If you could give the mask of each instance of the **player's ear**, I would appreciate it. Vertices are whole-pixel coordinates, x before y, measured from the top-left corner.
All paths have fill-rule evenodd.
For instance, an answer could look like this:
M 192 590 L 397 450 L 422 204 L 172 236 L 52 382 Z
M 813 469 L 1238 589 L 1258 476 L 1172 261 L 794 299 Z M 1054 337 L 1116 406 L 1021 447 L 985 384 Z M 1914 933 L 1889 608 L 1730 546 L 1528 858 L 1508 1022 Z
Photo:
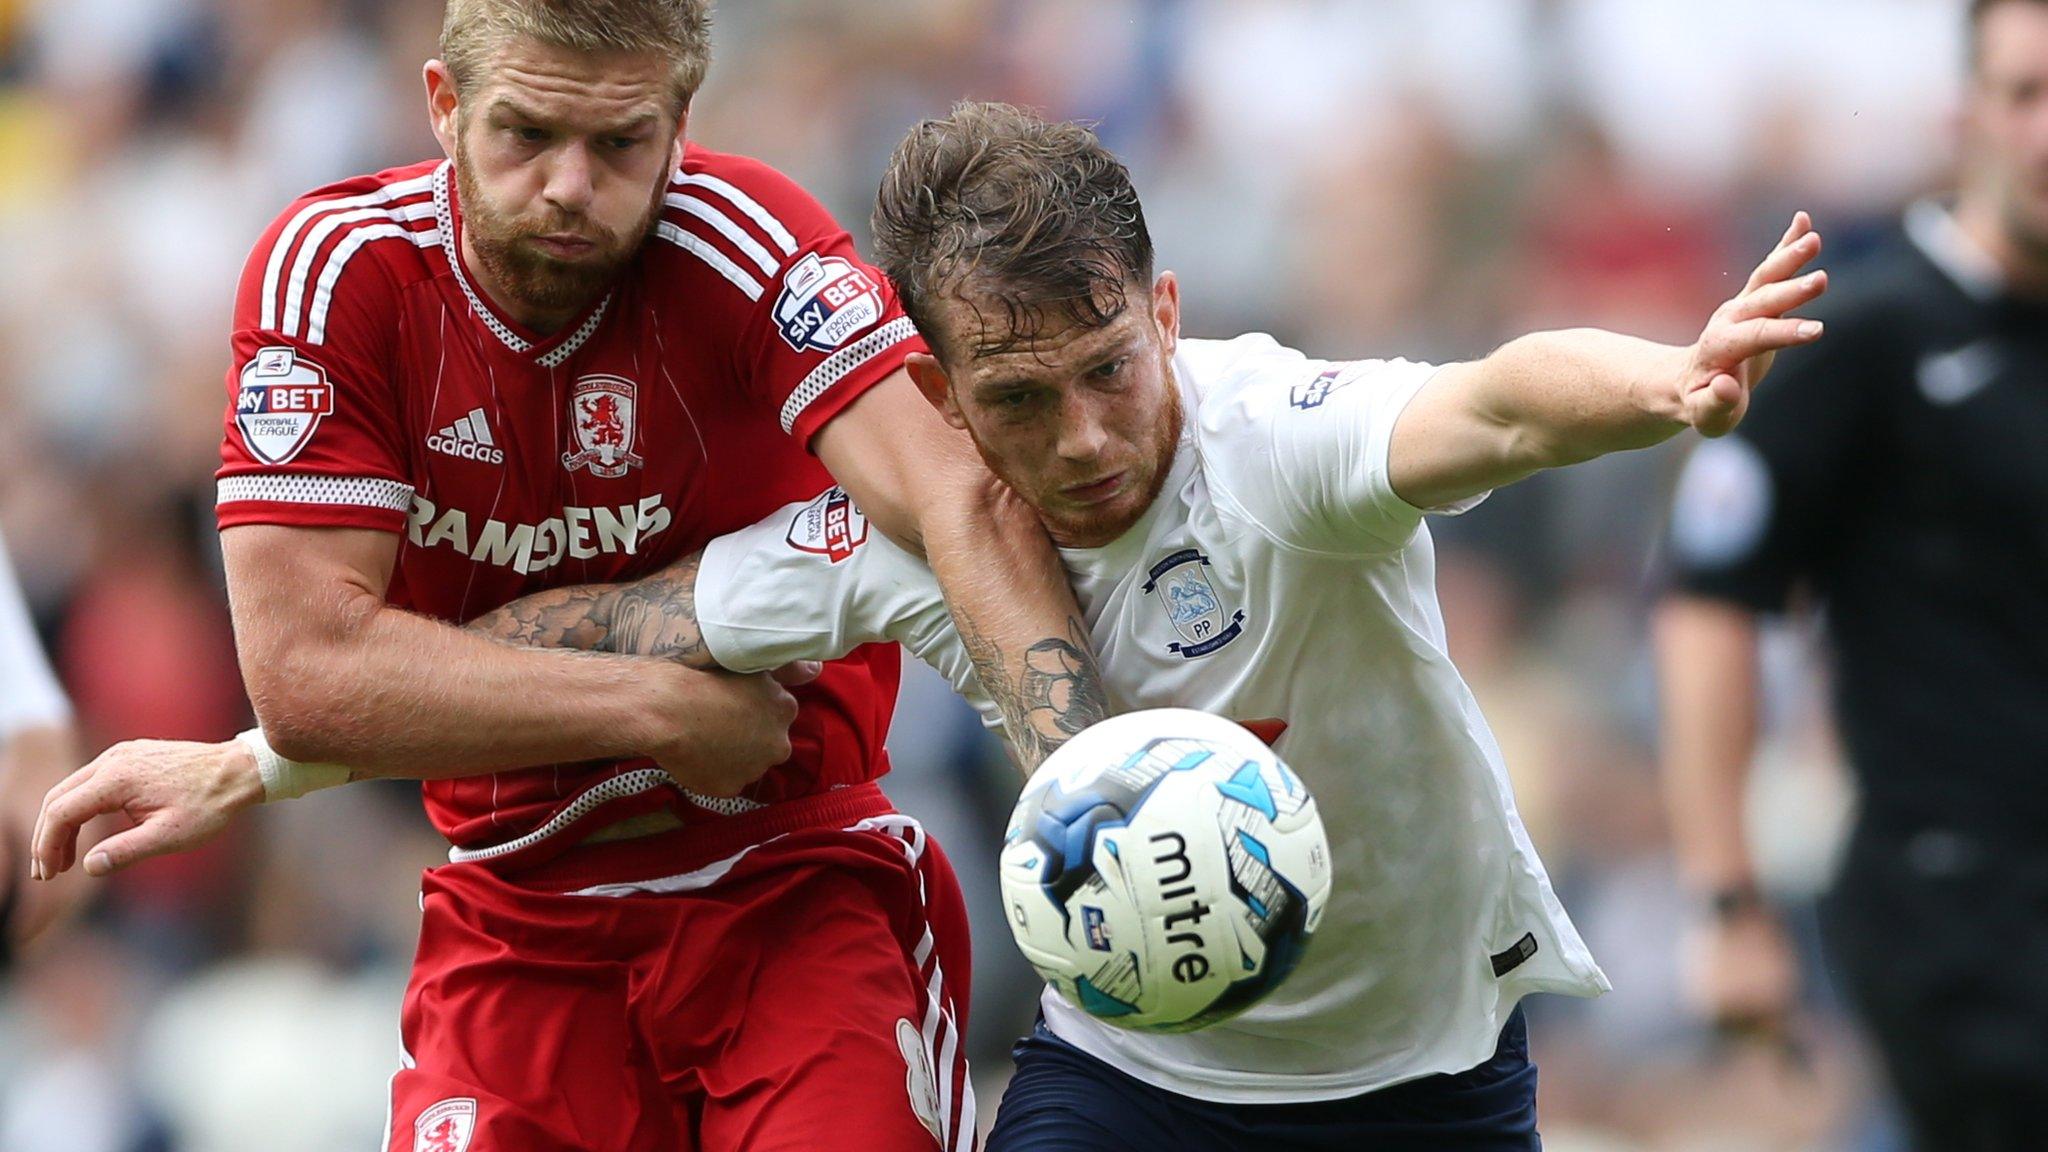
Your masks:
M 956 429 L 966 430 L 967 424 L 954 396 L 950 378 L 936 357 L 927 352 L 913 352 L 906 357 L 905 367 L 911 379 L 925 399 L 938 411 L 948 424 Z
M 1169 357 L 1175 354 L 1180 332 L 1180 306 L 1177 277 L 1171 270 L 1159 273 L 1152 287 L 1152 309 L 1164 352 Z
M 431 129 L 450 160 L 456 156 L 459 130 L 458 121 L 458 93 L 454 78 L 445 63 L 437 59 L 431 59 L 424 65 L 423 72 Z
M 686 146 L 687 131 L 690 109 L 690 103 L 686 100 L 679 115 L 672 145 L 671 171 L 680 171 Z

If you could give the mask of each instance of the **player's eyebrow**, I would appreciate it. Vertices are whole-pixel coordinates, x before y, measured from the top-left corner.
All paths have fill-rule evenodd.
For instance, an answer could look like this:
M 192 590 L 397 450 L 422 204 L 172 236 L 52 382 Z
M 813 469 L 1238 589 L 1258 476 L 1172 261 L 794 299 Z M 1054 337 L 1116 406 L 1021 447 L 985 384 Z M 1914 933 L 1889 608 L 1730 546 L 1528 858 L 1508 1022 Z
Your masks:
M 538 110 L 522 104 L 508 96 L 500 95 L 493 99 L 487 110 L 487 114 L 494 117 L 504 116 L 539 123 L 546 123 L 551 119 Z
M 494 117 L 508 117 L 537 125 L 557 127 L 562 125 L 562 121 L 539 110 L 526 105 L 507 95 L 500 95 L 495 97 L 487 108 L 487 115 Z M 631 135 L 659 122 L 660 116 L 652 110 L 646 110 L 626 120 L 608 124 L 602 124 L 588 130 L 587 134 L 597 136 Z
M 1006 393 L 1041 386 L 1047 382 L 1071 375 L 1088 372 L 1101 365 L 1133 353 L 1133 340 L 1121 338 L 1090 349 L 1067 360 L 1074 366 L 1069 368 L 1062 364 L 1047 364 L 1036 374 L 1026 370 L 1002 370 L 997 374 L 976 382 L 971 390 L 976 398 L 985 401 L 997 399 Z
M 619 122 L 598 127 L 592 134 L 599 135 L 631 135 L 658 122 L 660 118 L 655 112 L 648 111 Z
M 1003 357 L 1028 360 L 1033 367 L 1001 367 L 972 385 L 971 392 L 979 399 L 993 399 L 1006 392 L 1038 386 L 1048 381 L 1089 370 L 1103 363 L 1133 353 L 1138 333 L 1119 331 L 1106 325 L 1102 330 L 1087 335 L 1057 351 L 1054 360 L 1045 359 L 1028 347 L 1008 350 L 997 354 Z
M 1007 374 L 977 382 L 973 387 L 973 393 L 977 398 L 985 401 L 998 398 L 1004 394 L 1039 386 L 1041 381 L 1028 375 L 1018 374 Z

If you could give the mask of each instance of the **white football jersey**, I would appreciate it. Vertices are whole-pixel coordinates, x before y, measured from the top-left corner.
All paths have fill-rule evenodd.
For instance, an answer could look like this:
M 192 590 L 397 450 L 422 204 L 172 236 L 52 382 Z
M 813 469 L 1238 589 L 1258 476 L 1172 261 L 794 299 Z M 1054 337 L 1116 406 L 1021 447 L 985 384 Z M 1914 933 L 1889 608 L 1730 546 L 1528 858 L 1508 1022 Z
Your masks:
M 33 627 L 22 591 L 7 556 L 4 539 L 0 539 L 0 745 L 13 733 L 29 727 L 58 725 L 70 721 L 70 706 L 51 671 Z
M 1274 747 L 1315 793 L 1333 850 L 1331 900 L 1297 971 L 1269 997 L 1237 1017 L 1198 1032 L 1168 1035 L 1126 1031 L 1088 1016 L 1047 989 L 1042 1010 L 1053 1033 L 1124 1072 L 1164 1089 L 1212 1101 L 1265 1103 L 1343 1098 L 1430 1074 L 1460 1071 L 1486 1061 L 1515 1002 L 1531 990 L 1595 996 L 1609 985 L 1559 904 L 1519 819 L 1497 745 L 1447 654 L 1424 515 L 1392 492 L 1386 463 L 1394 420 L 1435 369 L 1409 361 L 1318 362 L 1256 334 L 1228 341 L 1184 340 L 1174 365 L 1188 420 L 1161 495 L 1132 530 L 1105 548 L 1063 551 L 1116 710 L 1181 706 L 1222 714 L 1266 735 L 1285 724 Z M 708 546 L 696 591 L 707 646 L 726 667 L 755 671 L 891 638 L 942 672 L 992 719 L 930 572 L 865 525 L 837 490 Z

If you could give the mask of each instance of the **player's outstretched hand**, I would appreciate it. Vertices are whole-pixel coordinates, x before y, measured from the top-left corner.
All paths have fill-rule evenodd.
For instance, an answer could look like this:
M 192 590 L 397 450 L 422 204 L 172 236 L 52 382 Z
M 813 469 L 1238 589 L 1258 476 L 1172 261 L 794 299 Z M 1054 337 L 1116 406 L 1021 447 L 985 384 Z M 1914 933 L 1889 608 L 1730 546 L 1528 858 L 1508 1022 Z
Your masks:
M 89 821 L 104 814 L 125 817 L 130 826 L 103 839 L 85 856 L 84 871 L 91 876 L 105 876 L 148 858 L 193 848 L 216 837 L 236 813 L 263 800 L 263 783 L 251 753 L 237 741 L 213 744 L 178 741 L 140 740 L 117 744 L 51 788 L 44 799 L 30 843 L 30 875 L 36 879 L 50 879 L 75 866 L 80 832 Z
M 1758 266 L 1741 292 L 1718 308 L 1691 351 L 1685 376 L 1679 387 L 1685 421 L 1705 436 L 1718 437 L 1734 429 L 1746 413 L 1751 391 L 1766 374 L 1776 351 L 1813 342 L 1823 335 L 1822 323 L 1789 315 L 1819 297 L 1828 287 L 1825 271 L 1801 272 L 1821 251 L 1822 241 L 1807 212 L 1797 212 L 1787 232 L 1772 253 Z
M 685 788 L 714 797 L 733 797 L 791 755 L 789 729 L 797 714 L 797 702 L 784 685 L 805 683 L 817 676 L 819 665 L 804 661 L 775 671 L 747 675 L 724 672 L 693 672 L 689 699 L 675 718 L 676 736 L 654 757 Z

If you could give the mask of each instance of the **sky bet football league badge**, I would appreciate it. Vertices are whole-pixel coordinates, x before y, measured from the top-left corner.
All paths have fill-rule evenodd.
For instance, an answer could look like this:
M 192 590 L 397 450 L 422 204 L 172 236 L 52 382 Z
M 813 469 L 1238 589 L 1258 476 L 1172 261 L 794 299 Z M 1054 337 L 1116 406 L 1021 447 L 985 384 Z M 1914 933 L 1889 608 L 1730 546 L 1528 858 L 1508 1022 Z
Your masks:
M 278 466 L 293 460 L 308 444 L 322 419 L 334 410 L 334 394 L 323 368 L 299 357 L 290 347 L 265 347 L 241 371 L 236 406 L 236 422 L 249 452 L 265 465 Z
M 884 305 L 881 290 L 869 275 L 844 258 L 807 253 L 786 275 L 775 305 L 775 315 L 782 337 L 797 351 L 831 352 L 882 319 Z
M 833 565 L 851 557 L 868 538 L 869 527 L 867 519 L 843 488 L 834 486 L 800 510 L 792 522 L 787 535 L 788 543 L 797 550 L 827 556 Z

